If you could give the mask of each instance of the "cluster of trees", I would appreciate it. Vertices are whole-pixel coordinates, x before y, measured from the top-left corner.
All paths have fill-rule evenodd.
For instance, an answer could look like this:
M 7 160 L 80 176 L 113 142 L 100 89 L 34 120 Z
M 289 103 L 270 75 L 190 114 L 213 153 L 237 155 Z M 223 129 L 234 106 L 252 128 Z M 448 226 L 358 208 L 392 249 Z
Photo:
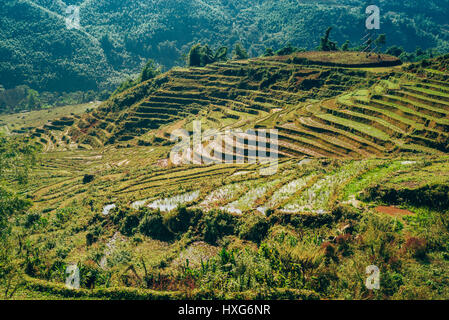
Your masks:
M 108 98 L 110 94 L 110 91 L 104 90 L 100 92 L 92 90 L 87 91 L 65 92 L 39 92 L 30 88 L 26 85 L 21 85 L 14 88 L 6 89 L 0 84 L 0 114 L 5 113 L 14 113 L 24 111 L 38 110 L 52 107 L 77 104 L 85 103 L 97 100 L 103 100 Z
M 376 52 L 381 52 L 398 57 L 405 62 L 415 62 L 431 58 L 439 54 L 436 49 L 431 48 L 424 50 L 418 47 L 414 52 L 408 52 L 402 47 L 395 45 L 389 47 L 385 49 L 384 48 L 387 43 L 387 38 L 386 34 L 380 34 L 374 39 L 368 39 L 364 44 L 350 48 L 350 41 L 346 40 L 340 48 L 337 42 L 330 40 L 330 34 L 333 27 L 329 27 L 326 31 L 323 37 L 321 37 L 320 44 L 316 49 L 320 51 L 362 51 L 367 49 L 373 50 Z M 298 50 L 290 45 L 284 49 L 288 54 Z
M 264 54 L 265 48 L 282 47 L 287 43 L 309 50 L 318 47 L 323 25 L 335 25 L 335 42 L 343 43 L 347 39 L 353 43 L 358 43 L 363 35 L 366 2 L 362 0 L 345 0 L 323 6 L 312 2 L 301 3 L 289 0 L 257 0 L 257 5 L 251 0 L 215 0 L 204 2 L 154 0 L 92 1 L 74 1 L 22 0 L 4 0 L 0 9 L 2 37 L 0 41 L 0 77 L 5 88 L 10 89 L 25 84 L 38 91 L 63 92 L 111 89 L 117 86 L 126 75 L 137 73 L 148 58 L 153 56 L 157 63 L 168 68 L 182 63 L 181 56 L 195 44 L 210 41 L 212 47 L 225 46 L 229 48 L 240 42 L 251 57 Z M 414 51 L 418 45 L 424 49 L 437 46 L 443 50 L 449 49 L 449 39 L 440 27 L 449 13 L 447 2 L 429 0 L 425 6 L 420 3 L 409 3 L 394 0 L 381 3 L 382 12 L 390 12 L 382 17 L 382 26 L 391 42 L 403 47 L 407 51 Z M 81 30 L 68 30 L 62 17 L 68 4 L 80 4 Z M 323 48 L 333 49 L 332 43 L 324 41 Z
M 26 212 L 31 206 L 31 202 L 27 199 L 13 191 L 14 186 L 27 184 L 28 180 L 28 175 L 30 168 L 35 164 L 37 148 L 21 138 L 15 137 L 6 137 L 0 133 L 0 282 L 2 290 L 3 298 L 11 298 L 22 283 L 22 279 L 23 249 L 23 243 L 20 241 L 23 236 L 20 232 L 14 231 L 13 226 L 12 219 Z
M 397 57 L 401 59 L 401 61 L 408 62 L 418 62 L 427 59 L 431 59 L 439 55 L 440 53 L 435 49 L 431 48 L 424 50 L 420 48 L 418 48 L 413 52 L 408 52 L 406 51 L 401 47 L 395 45 L 390 47 L 384 52 L 386 53 Z
M 215 52 L 207 45 L 195 44 L 190 50 L 186 59 L 188 66 L 196 66 L 201 67 L 211 63 L 228 60 L 228 47 L 222 47 L 218 48 Z M 233 51 L 233 59 L 237 60 L 249 58 L 249 55 L 239 42 L 237 43 Z
M 139 76 L 135 79 L 129 78 L 121 83 L 117 89 L 112 93 L 112 96 L 116 95 L 142 82 L 144 82 L 150 80 L 154 78 L 162 72 L 162 67 L 157 65 L 154 61 L 155 60 L 150 59 L 146 64 L 142 70 Z
M 374 48 L 376 52 L 383 52 L 398 57 L 403 61 L 411 62 L 431 58 L 436 53 L 434 49 L 422 50 L 417 48 L 416 52 L 408 53 L 402 48 L 397 46 L 393 46 L 383 51 L 382 48 L 386 45 L 387 41 L 386 34 L 379 34 L 374 40 L 370 39 L 363 45 L 352 47 L 348 39 L 339 47 L 338 42 L 331 40 L 331 35 L 332 27 L 328 27 L 320 40 L 320 45 L 315 49 L 321 51 L 361 51 L 365 50 L 367 46 Z M 191 47 L 188 54 L 183 57 L 187 65 L 193 67 L 203 67 L 211 63 L 228 60 L 228 47 L 222 46 L 215 50 L 215 51 L 206 44 L 197 43 Z M 113 95 L 120 93 L 142 82 L 153 78 L 162 72 L 162 67 L 157 65 L 151 58 L 141 72 L 139 77 L 135 79 L 130 78 L 121 83 L 119 87 L 114 91 Z M 262 56 L 278 56 L 289 55 L 298 52 L 303 52 L 307 49 L 293 46 L 289 41 L 287 45 L 275 51 L 273 48 L 265 48 L 265 52 Z M 249 55 L 245 48 L 238 42 L 234 48 L 232 54 L 232 59 L 237 60 L 248 59 Z

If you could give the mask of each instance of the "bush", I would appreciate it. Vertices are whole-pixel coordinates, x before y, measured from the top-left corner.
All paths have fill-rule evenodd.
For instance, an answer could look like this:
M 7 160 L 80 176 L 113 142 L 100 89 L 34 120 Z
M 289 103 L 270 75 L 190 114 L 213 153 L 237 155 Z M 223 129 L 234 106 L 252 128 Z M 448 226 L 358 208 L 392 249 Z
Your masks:
M 332 211 L 332 215 L 334 216 L 336 221 L 340 220 L 357 220 L 360 218 L 360 214 L 359 210 L 350 205 L 338 204 L 338 205 L 334 207 Z
M 246 220 L 240 227 L 240 237 L 245 240 L 253 241 L 259 244 L 266 236 L 269 229 L 269 225 L 266 219 L 262 217 L 256 216 L 252 216 Z
M 127 236 L 132 236 L 137 230 L 140 221 L 138 215 L 134 213 L 129 213 L 124 219 L 121 224 L 120 229 L 121 233 Z
M 386 294 L 387 296 L 391 296 L 395 294 L 403 284 L 404 283 L 403 276 L 397 272 L 393 272 L 387 271 L 388 272 L 383 272 L 381 275 L 381 284 L 380 282 L 382 292 Z
M 227 235 L 233 235 L 235 231 L 235 226 L 238 220 L 233 215 L 224 211 L 211 211 L 203 217 L 204 228 L 203 232 L 205 241 L 211 244 L 215 244 L 218 240 Z
M 83 288 L 93 289 L 97 286 L 105 285 L 107 283 L 108 277 L 106 273 L 102 270 L 96 265 L 93 261 L 89 260 L 79 266 L 80 278 L 80 286 Z
M 171 213 L 167 215 L 166 222 L 167 226 L 169 230 L 176 234 L 186 232 L 189 228 L 193 219 L 197 213 L 193 210 L 188 210 L 185 206 L 181 206 Z
M 83 178 L 83 184 L 86 184 L 92 182 L 94 179 L 94 175 L 86 174 L 85 174 Z
M 335 247 L 332 243 L 328 242 L 324 242 L 321 247 L 324 251 L 324 254 L 328 263 L 333 260 L 333 261 L 337 261 L 338 259 L 336 255 L 336 249 Z
M 89 246 L 90 246 L 97 241 L 98 238 L 97 237 L 93 232 L 88 232 L 86 235 L 86 245 Z
M 344 234 L 337 236 L 335 240 L 337 244 L 338 248 L 338 250 L 342 255 L 343 256 L 347 256 L 351 254 L 351 250 L 349 244 L 352 238 L 350 234 Z
M 40 215 L 36 213 L 31 213 L 27 215 L 26 218 L 25 225 L 24 223 L 25 228 L 30 228 L 34 225 L 40 220 Z
M 146 213 L 144 217 L 141 221 L 139 225 L 139 230 L 143 235 L 148 236 L 154 239 L 159 240 L 166 241 L 172 239 L 173 236 L 166 226 L 165 226 L 163 222 L 163 218 L 159 210 L 155 212 L 150 212 Z

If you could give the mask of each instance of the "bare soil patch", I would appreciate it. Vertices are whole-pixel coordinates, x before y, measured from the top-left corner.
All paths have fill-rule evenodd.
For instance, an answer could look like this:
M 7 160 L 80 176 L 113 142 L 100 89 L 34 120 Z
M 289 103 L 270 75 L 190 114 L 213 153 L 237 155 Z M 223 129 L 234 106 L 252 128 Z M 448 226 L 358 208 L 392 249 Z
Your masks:
M 401 217 L 411 215 L 415 214 L 414 213 L 408 210 L 402 209 L 397 208 L 393 206 L 379 206 L 374 209 L 377 211 L 377 212 L 389 215 L 395 217 Z

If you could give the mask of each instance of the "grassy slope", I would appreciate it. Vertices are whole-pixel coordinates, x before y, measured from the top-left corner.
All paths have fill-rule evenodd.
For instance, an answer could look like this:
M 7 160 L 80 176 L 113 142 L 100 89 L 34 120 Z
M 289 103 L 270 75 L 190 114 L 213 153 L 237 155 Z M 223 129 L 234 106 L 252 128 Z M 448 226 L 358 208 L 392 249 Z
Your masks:
M 8 132 L 13 132 L 14 130 L 21 131 L 36 127 L 40 127 L 53 120 L 63 117 L 73 115 L 80 115 L 86 112 L 86 110 L 94 109 L 98 107 L 98 103 L 86 103 L 88 104 L 76 105 L 71 105 L 40 110 L 16 114 L 0 115 L 0 125 L 8 128 L 4 128 Z
M 47 262 L 60 260 L 61 249 L 68 255 L 61 261 L 76 261 L 81 264 L 90 263 L 97 252 L 101 253 L 119 226 L 110 223 L 110 218 L 100 216 L 104 204 L 116 203 L 130 214 L 136 211 L 127 209 L 134 200 L 147 199 L 149 204 L 155 199 L 184 193 L 190 190 L 201 190 L 200 197 L 191 204 L 200 204 L 209 193 L 223 186 L 241 181 L 249 184 L 249 188 L 241 190 L 236 194 L 211 206 L 222 206 L 246 196 L 261 186 L 266 180 L 281 179 L 276 189 L 310 172 L 321 173 L 322 177 L 311 181 L 306 186 L 291 193 L 283 202 L 287 204 L 306 195 L 306 203 L 312 208 L 321 208 L 323 197 L 329 197 L 326 206 L 330 211 L 337 201 L 355 197 L 366 188 L 378 185 L 394 188 L 402 187 L 398 181 L 407 181 L 406 187 L 428 184 L 448 185 L 447 169 L 447 159 L 433 160 L 424 160 L 420 157 L 399 159 L 395 161 L 372 160 L 364 165 L 357 161 L 353 163 L 333 163 L 325 168 L 319 160 L 300 166 L 289 160 L 283 164 L 276 176 L 269 178 L 260 177 L 254 167 L 243 166 L 235 168 L 221 165 L 204 168 L 177 168 L 165 169 L 157 168 L 158 153 L 151 152 L 149 147 L 109 151 L 101 155 L 91 151 L 80 154 L 48 154 L 40 170 L 36 171 L 30 187 L 34 191 L 35 205 L 33 211 L 39 213 L 49 224 L 34 227 L 29 239 L 32 243 L 38 243 Z M 137 233 L 132 237 L 122 236 L 109 258 L 111 265 L 108 269 L 112 272 L 111 286 L 124 286 L 117 275 L 130 265 L 134 266 L 141 277 L 144 271 L 139 259 L 143 258 L 147 266 L 151 266 L 151 272 L 178 275 L 181 270 L 178 263 L 184 264 L 186 258 L 193 261 L 196 254 L 208 259 L 209 253 L 195 253 L 182 254 L 202 238 L 185 236 L 174 242 L 161 242 Z M 257 206 L 264 206 L 274 193 L 267 188 L 264 194 L 258 195 L 259 200 L 252 205 L 246 201 L 242 209 L 250 204 L 250 209 L 240 218 L 243 222 L 255 215 Z M 397 203 L 363 197 L 364 201 L 356 203 L 366 214 L 370 214 L 376 201 L 383 201 L 387 205 L 400 205 L 404 208 L 410 208 L 405 202 Z M 399 237 L 405 238 L 421 232 L 414 226 L 415 220 L 400 219 L 406 229 L 398 233 Z M 86 246 L 85 236 L 99 225 L 104 226 L 98 238 L 92 246 Z M 234 237 L 227 237 L 232 247 L 239 248 L 252 247 L 251 242 L 244 242 Z M 82 173 L 95 173 L 95 181 L 87 185 L 81 183 Z M 164 290 L 187 292 L 181 281 L 175 289 L 163 286 Z M 325 227 L 327 233 L 337 232 L 339 224 Z M 324 177 L 327 182 L 320 190 L 315 185 Z M 308 189 L 318 191 L 317 198 L 310 198 Z M 51 292 L 61 292 L 66 297 L 73 296 L 61 288 Z M 432 263 L 445 261 L 432 254 Z M 275 220 L 269 220 L 274 230 L 279 227 Z M 211 249 L 219 250 L 223 244 L 211 245 Z M 92 216 L 98 216 L 99 222 L 91 223 Z M 31 287 L 46 291 L 45 287 L 36 287 L 31 281 Z M 62 221 L 58 216 L 58 212 L 67 215 Z M 307 209 L 298 215 L 310 216 Z M 410 210 L 420 215 L 421 208 Z M 243 175 L 235 175 L 236 170 L 242 171 Z M 124 289 L 111 289 L 121 293 Z M 282 209 L 275 216 L 282 216 Z M 319 250 L 319 245 L 315 245 L 314 250 Z M 434 179 L 428 179 L 429 172 Z M 269 237 L 265 241 L 273 243 Z M 408 263 L 415 263 L 412 258 Z M 50 172 L 48 165 L 53 167 Z
M 386 68 L 383 63 L 395 65 L 399 63 L 395 58 L 387 56 L 370 56 L 354 52 L 346 53 L 340 52 L 330 53 L 310 52 L 278 57 L 271 57 L 212 64 L 203 68 L 176 68 L 148 82 L 143 83 L 112 98 L 94 112 L 85 115 L 64 133 L 63 137 L 52 138 L 52 132 L 43 132 L 44 142 L 52 141 L 52 148 L 65 148 L 65 144 L 98 147 L 107 144 L 120 142 L 125 145 L 150 144 L 156 139 L 161 143 L 167 143 L 172 129 L 181 126 L 191 132 L 193 120 L 200 120 L 204 129 L 216 129 L 237 128 L 245 130 L 254 127 L 275 128 L 280 130 L 280 152 L 286 156 L 341 157 L 355 158 L 411 152 L 438 154 L 447 150 L 449 125 L 447 119 L 449 83 L 441 74 L 426 75 L 426 80 L 418 76 L 412 65 L 402 70 L 396 66 Z M 364 89 L 352 92 L 355 88 Z M 325 98 L 332 98 L 321 102 Z
M 352 87 L 367 85 L 379 75 L 373 73 L 351 68 L 335 68 L 317 65 L 317 59 L 322 59 L 321 64 L 341 64 L 343 53 L 324 54 L 315 52 L 308 54 L 297 54 L 290 56 L 265 58 L 214 64 L 203 68 L 176 68 L 152 81 L 143 83 L 122 93 L 103 104 L 96 112 L 87 115 L 71 129 L 68 137 L 76 143 L 96 146 L 112 142 L 133 140 L 132 145 L 136 143 L 140 135 L 149 130 L 167 126 L 163 131 L 169 135 L 168 129 L 177 121 L 186 121 L 184 126 L 191 131 L 189 124 L 194 120 L 201 120 L 204 129 L 230 127 L 245 129 L 255 125 L 273 127 L 277 117 L 308 99 L 319 99 L 336 96 Z M 363 54 L 347 53 L 351 57 L 345 65 L 368 66 L 372 63 L 379 63 L 377 58 L 368 58 Z M 383 63 L 399 63 L 397 59 L 387 56 L 381 56 Z M 143 139 L 151 135 L 151 130 Z M 384 74 L 393 70 L 389 68 Z
M 289 276 L 290 285 L 278 281 L 270 287 L 302 288 L 309 291 L 289 292 L 287 297 L 356 298 L 447 298 L 446 281 L 440 274 L 447 266 L 446 246 L 448 237 L 441 206 L 446 205 L 442 196 L 449 184 L 447 156 L 401 153 L 390 155 L 392 159 L 340 160 L 325 159 L 300 162 L 294 159 L 283 159 L 276 175 L 269 177 L 260 176 L 258 165 L 171 166 L 160 160 L 167 158 L 171 146 L 159 145 L 123 148 L 118 144 L 91 150 L 77 150 L 45 153 L 38 168 L 33 173 L 26 191 L 34 200 L 32 212 L 39 215 L 39 220 L 27 229 L 29 242 L 40 249 L 41 259 L 49 263 L 36 266 L 35 277 L 45 278 L 48 270 L 53 270 L 52 282 L 29 280 L 31 292 L 19 291 L 19 297 L 47 298 L 33 291 L 53 292 L 50 297 L 90 297 L 99 295 L 104 297 L 153 298 L 153 291 L 130 292 L 123 287 L 142 287 L 145 272 L 142 258 L 152 277 L 168 276 L 168 282 L 162 278 L 145 286 L 158 290 L 160 295 L 187 294 L 192 296 L 211 288 L 221 288 L 216 297 L 229 298 L 241 290 L 224 281 L 234 279 L 235 272 L 203 270 L 193 263 L 199 257 L 221 262 L 224 256 L 215 256 L 221 249 L 234 250 L 238 263 L 253 264 L 252 270 L 265 270 L 276 279 Z M 201 206 L 205 200 L 208 208 L 218 208 L 231 203 L 244 214 L 230 214 L 238 220 L 239 229 L 229 233 L 219 242 L 206 244 L 201 224 L 193 224 L 187 233 L 178 233 L 175 241 L 159 241 L 136 230 L 125 236 L 123 226 L 127 216 L 143 217 L 130 205 L 137 200 L 146 200 L 147 205 L 157 199 L 167 198 L 200 190 L 199 197 L 185 204 L 192 207 Z M 75 262 L 98 273 L 96 283 L 97 291 L 73 293 L 62 288 L 63 275 L 57 265 Z M 379 146 L 368 130 L 365 134 L 359 118 L 342 118 L 360 126 L 360 135 L 330 126 L 336 132 L 341 131 L 331 147 L 332 139 L 320 139 L 320 148 L 350 147 L 357 144 Z M 292 117 L 294 126 L 299 126 L 298 116 L 318 121 L 316 116 L 323 112 L 322 103 L 308 104 L 300 108 L 296 106 L 280 111 L 279 119 Z M 366 290 L 360 278 L 368 264 L 380 265 L 384 276 L 383 289 L 374 295 Z M 375 210 L 378 204 L 408 208 L 412 215 L 392 218 Z M 329 256 L 323 246 L 327 240 L 347 233 L 349 250 L 341 243 L 330 240 L 337 253 L 337 257 Z M 97 264 L 117 230 L 122 233 L 107 258 L 109 263 L 104 269 Z M 424 257 L 406 242 L 412 237 L 423 239 L 428 243 Z M 128 92 L 104 106 L 125 110 Z M 257 208 L 264 207 L 276 202 L 275 211 L 269 218 L 263 216 Z M 253 297 L 261 288 L 249 283 L 241 297 Z M 291 271 L 297 264 L 304 268 L 305 280 L 301 282 Z M 329 99 L 324 106 L 335 109 L 334 117 L 342 117 L 336 100 Z M 251 227 L 255 221 L 267 222 L 269 230 L 265 233 Z M 118 207 L 108 216 L 101 215 L 104 205 L 116 203 Z M 358 92 L 353 96 L 370 103 L 370 90 Z M 327 275 L 335 275 L 326 286 L 316 280 Z M 85 174 L 95 175 L 91 183 L 81 182 Z M 224 187 L 224 197 L 208 196 Z M 96 234 L 95 242 L 87 245 L 87 234 Z M 270 269 L 269 265 L 277 265 L 279 256 L 283 258 L 280 269 Z M 350 207 L 341 217 L 337 208 L 342 205 Z M 262 234 L 265 245 L 260 245 L 255 235 Z M 310 137 L 315 131 L 297 127 Z M 382 86 L 373 91 L 382 95 L 387 92 Z M 108 285 L 101 281 L 108 274 L 112 275 Z M 22 217 L 17 228 L 22 228 L 27 218 Z M 340 231 L 348 224 L 354 228 L 347 232 Z M 427 266 L 429 262 L 435 272 L 430 276 Z M 193 284 L 185 277 L 191 273 L 195 280 Z M 266 246 L 278 254 L 264 253 Z M 174 213 L 163 213 L 164 222 Z M 186 259 L 192 262 L 192 267 L 185 269 Z M 313 140 L 317 149 L 319 133 Z M 444 105 L 437 105 L 441 112 L 445 112 Z M 129 270 L 130 265 L 136 269 L 136 275 Z M 283 295 L 276 290 L 275 299 Z M 419 136 L 420 132 L 413 132 L 412 136 Z M 282 197 L 275 190 L 283 190 Z M 101 291 L 106 285 L 109 289 Z

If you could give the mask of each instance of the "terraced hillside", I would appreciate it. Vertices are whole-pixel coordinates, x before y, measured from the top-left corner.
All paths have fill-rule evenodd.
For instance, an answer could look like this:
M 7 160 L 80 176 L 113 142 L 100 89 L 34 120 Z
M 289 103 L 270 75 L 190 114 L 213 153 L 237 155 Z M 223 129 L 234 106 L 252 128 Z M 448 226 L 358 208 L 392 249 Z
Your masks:
M 68 127 L 64 120 L 54 122 L 39 130 L 41 141 L 48 149 L 63 148 L 72 144 L 84 147 L 97 147 L 117 142 L 138 143 L 146 143 L 153 140 L 155 135 L 158 139 L 167 140 L 173 127 L 185 127 L 191 130 L 188 124 L 195 120 L 201 120 L 204 129 L 211 128 L 247 128 L 263 126 L 263 122 L 271 122 L 284 112 L 296 109 L 309 99 L 320 99 L 337 96 L 353 88 L 373 84 L 378 77 L 386 77 L 392 70 L 386 67 L 399 64 L 398 60 L 389 56 L 378 56 L 367 57 L 363 54 L 350 53 L 353 66 L 344 60 L 341 54 L 305 53 L 298 53 L 292 56 L 271 57 L 212 64 L 202 68 L 175 68 L 151 81 L 146 82 L 119 95 L 108 101 L 96 111 L 86 114 L 72 126 Z M 359 69 L 354 67 L 379 67 L 374 73 L 369 69 Z
M 114 97 L 96 109 L 81 115 L 67 115 L 38 128 L 32 133 L 46 147 L 27 184 L 19 188 L 33 203 L 31 210 L 15 219 L 14 230 L 24 236 L 25 294 L 45 292 L 66 298 L 180 298 L 385 299 L 449 298 L 448 281 L 444 275 L 449 265 L 448 207 L 449 177 L 448 145 L 449 77 L 445 69 L 448 56 L 416 65 L 394 66 L 395 60 L 379 65 L 378 58 L 352 53 L 354 65 L 348 66 L 342 54 L 305 53 L 287 57 L 273 57 L 216 64 L 201 68 L 176 69 Z M 192 151 L 194 158 L 207 156 L 224 145 L 232 159 L 242 151 L 249 161 L 253 129 L 277 129 L 279 140 L 276 146 L 280 159 L 273 175 L 262 174 L 266 164 L 259 162 L 173 164 L 169 157 L 173 145 L 167 140 L 171 131 L 182 128 L 193 131 L 193 120 L 201 120 L 202 129 L 252 129 L 245 133 L 236 133 L 236 139 L 222 138 Z M 373 292 L 365 287 L 365 272 L 368 265 L 378 265 L 382 273 L 381 290 Z M 69 290 L 64 286 L 66 266 L 72 264 L 79 266 L 82 281 L 80 290 Z
M 415 227 L 429 220 L 429 214 L 447 207 L 448 156 L 436 158 L 411 157 L 388 160 L 377 159 L 357 160 L 281 160 L 277 174 L 267 177 L 261 175 L 258 164 L 188 166 L 174 167 L 160 160 L 166 152 L 166 147 L 134 147 L 117 149 L 111 146 L 104 149 L 55 152 L 48 153 L 32 176 L 28 187 L 35 206 L 24 220 L 28 227 L 27 241 L 40 247 L 32 256 L 48 263 L 35 264 L 24 279 L 30 292 L 51 292 L 58 297 L 133 298 L 199 298 L 206 293 L 208 297 L 227 298 L 240 297 L 253 298 L 258 285 L 270 286 L 270 293 L 258 293 L 260 297 L 288 297 L 298 299 L 314 299 L 322 297 L 338 297 L 340 293 L 317 286 L 313 279 L 320 276 L 321 268 L 328 265 L 323 243 L 337 243 L 344 234 L 358 258 L 380 265 L 384 258 L 376 251 L 374 258 L 368 258 L 369 233 L 358 241 L 353 240 L 366 219 L 390 219 L 399 234 L 420 234 Z M 284 263 L 297 263 L 307 275 L 300 283 L 290 284 L 297 276 L 288 264 L 286 271 L 265 266 L 261 249 L 256 246 L 262 241 L 277 254 L 285 254 Z M 254 256 L 255 271 L 268 275 L 283 274 L 270 281 L 262 276 L 235 287 L 232 281 L 234 272 L 252 272 L 238 269 L 239 259 L 249 259 Z M 76 262 L 81 269 L 82 289 L 73 291 L 63 286 L 65 265 Z M 216 269 L 208 266 L 223 258 L 223 250 L 234 252 L 237 266 L 231 263 L 229 273 L 210 280 Z M 339 261 L 340 268 L 346 268 L 338 277 L 352 277 L 354 272 L 364 272 L 365 264 L 354 266 L 343 257 Z M 431 251 L 436 270 L 447 269 L 447 261 L 439 256 L 439 248 Z M 404 285 L 423 284 L 415 279 L 404 278 L 413 271 L 402 267 Z M 366 288 L 361 291 L 350 290 L 354 297 L 367 297 Z M 395 290 L 396 297 L 417 297 L 411 293 Z M 303 250 L 300 256 L 289 256 L 298 247 Z M 435 297 L 446 297 L 448 292 L 440 291 Z M 423 286 L 431 291 L 431 283 Z M 360 249 L 355 245 L 362 241 Z M 220 293 L 214 290 L 218 284 Z
M 448 94 L 449 84 L 444 77 L 434 76 L 430 79 L 422 78 L 412 74 L 401 75 L 395 74 L 386 80 L 379 81 L 376 85 L 368 89 L 359 90 L 342 95 L 337 98 L 323 101 L 306 107 L 307 113 L 288 123 L 277 124 L 276 128 L 280 131 L 281 149 L 300 155 L 328 157 L 353 157 L 382 156 L 404 152 L 414 152 L 436 154 L 449 151 L 449 113 Z

